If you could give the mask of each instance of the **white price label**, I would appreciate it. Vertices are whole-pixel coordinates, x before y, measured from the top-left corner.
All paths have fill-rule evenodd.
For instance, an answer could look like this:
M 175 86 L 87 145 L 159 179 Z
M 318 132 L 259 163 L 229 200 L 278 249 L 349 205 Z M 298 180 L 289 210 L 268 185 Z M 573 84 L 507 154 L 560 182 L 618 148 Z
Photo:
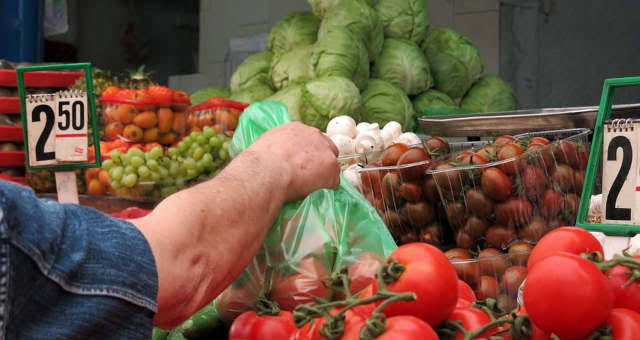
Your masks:
M 31 166 L 39 166 L 56 164 L 55 149 L 55 139 L 54 128 L 56 117 L 55 107 L 56 103 L 55 95 L 51 94 L 39 94 L 37 95 L 28 95 L 26 98 L 26 119 L 27 121 L 29 162 Z
M 602 203 L 603 219 L 604 223 L 635 224 L 640 222 L 640 210 L 637 205 L 640 201 L 637 197 L 640 186 L 638 172 L 638 154 L 639 150 L 637 142 L 639 141 L 640 125 L 630 120 L 617 119 L 604 125 L 602 169 L 603 169 L 602 186 Z
M 78 91 L 57 92 L 56 101 L 57 114 L 56 118 L 55 153 L 57 161 L 88 161 L 88 139 L 87 130 L 88 114 L 86 93 Z

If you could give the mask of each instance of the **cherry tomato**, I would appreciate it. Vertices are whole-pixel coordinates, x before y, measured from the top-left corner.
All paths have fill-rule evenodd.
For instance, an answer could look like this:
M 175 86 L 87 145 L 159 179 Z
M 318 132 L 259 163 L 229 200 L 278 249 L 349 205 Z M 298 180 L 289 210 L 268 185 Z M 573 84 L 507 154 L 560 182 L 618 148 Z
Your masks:
M 557 161 L 567 164 L 573 168 L 579 168 L 580 162 L 578 152 L 578 148 L 576 142 L 563 140 L 558 142 L 558 143 L 554 150 L 554 156 Z
M 524 153 L 524 150 L 519 144 L 511 143 L 500 147 L 497 156 L 499 161 L 515 158 L 517 158 L 507 162 L 499 165 L 499 168 L 503 170 L 507 175 L 512 175 L 521 170 L 523 165 L 526 164 L 526 157 L 518 157 Z
M 534 166 L 530 165 L 525 167 L 522 173 L 522 184 L 524 187 L 524 192 L 526 197 L 531 200 L 535 199 L 543 194 L 542 193 L 546 190 L 547 179 L 544 173 L 541 168 Z
M 395 259 L 404 266 L 404 271 L 396 281 L 387 284 L 387 289 L 392 292 L 415 292 L 417 299 L 409 302 L 402 301 L 393 303 L 383 309 L 383 313 L 388 316 L 405 315 L 412 315 L 420 318 L 435 327 L 447 318 L 455 306 L 458 298 L 458 278 L 454 268 L 447 258 L 437 247 L 424 243 L 409 243 L 401 246 L 392 252 L 389 257 Z M 378 280 L 376 280 L 373 284 L 377 291 Z
M 514 297 L 517 296 L 520 287 L 522 283 L 525 279 L 527 274 L 527 269 L 522 266 L 512 266 L 507 269 L 502 276 L 501 281 L 501 285 L 504 291 L 509 295 Z
M 514 137 L 509 135 L 503 135 L 498 137 L 497 137 L 494 142 L 495 145 L 497 146 L 501 146 L 512 143 L 516 142 L 518 140 Z
M 298 305 L 314 302 L 313 296 L 322 297 L 324 298 L 328 296 L 329 290 L 326 286 L 325 282 L 329 280 L 329 274 L 326 266 L 319 260 L 312 257 L 305 257 L 299 261 L 298 273 L 282 277 L 278 275 L 274 275 L 273 283 L 271 293 L 271 298 L 278 303 L 281 309 L 291 311 Z
M 566 252 L 578 255 L 582 253 L 588 253 L 598 251 L 602 254 L 604 254 L 602 246 L 598 240 L 586 230 L 576 227 L 561 227 L 553 230 L 545 235 L 534 248 L 529 258 L 528 265 L 529 271 L 539 262 L 545 258 L 560 252 Z
M 461 280 L 458 280 L 458 285 L 459 299 L 466 300 L 470 302 L 472 302 L 476 301 L 476 297 L 475 294 L 470 286 L 465 282 Z
M 425 145 L 429 153 L 435 156 L 442 156 L 447 155 L 450 151 L 449 143 L 441 137 L 434 136 L 429 138 L 425 141 Z
M 477 154 L 481 155 L 488 160 L 495 160 L 496 156 L 496 145 L 494 144 L 488 144 L 479 149 L 476 153 Z
M 443 195 L 448 198 L 451 198 L 459 192 L 462 186 L 462 174 L 459 170 L 455 170 L 456 166 L 451 163 L 443 163 L 438 165 L 433 169 L 438 170 L 445 170 L 447 171 L 433 173 L 433 177 L 435 182 L 440 189 Z
M 575 186 L 574 170 L 569 166 L 565 164 L 558 164 L 551 169 L 551 182 L 561 191 L 566 193 L 574 190 Z
M 480 252 L 477 258 L 479 265 L 481 274 L 490 276 L 499 277 L 505 272 L 509 265 L 507 259 L 505 255 L 501 250 L 494 248 L 486 248 Z
M 609 315 L 605 323 L 607 325 L 612 327 L 612 340 L 628 340 L 637 339 L 640 334 L 640 313 L 629 309 L 621 308 L 614 308 Z
M 493 277 L 484 275 L 480 277 L 476 290 L 476 295 L 479 300 L 484 300 L 490 298 L 496 299 L 500 292 L 499 282 Z
M 532 137 L 529 141 L 529 145 L 536 144 L 542 145 L 546 145 L 550 144 L 550 142 L 547 138 L 541 137 Z
M 486 164 L 489 162 L 485 155 L 483 154 L 478 153 L 474 153 L 470 151 L 469 151 L 459 154 L 456 158 L 456 160 L 459 161 L 462 166 L 473 165 L 481 165 Z
M 544 217 L 549 218 L 553 218 L 557 216 L 562 208 L 563 196 L 562 194 L 558 192 L 551 189 L 548 189 L 543 192 L 541 199 L 539 208 L 540 214 Z
M 400 157 L 409 149 L 408 145 L 401 143 L 395 143 L 384 150 L 382 154 L 382 166 L 392 166 L 396 165 Z
M 282 311 L 276 316 L 259 316 L 255 311 L 248 311 L 236 318 L 232 324 L 229 333 L 229 340 L 233 340 L 272 339 L 287 339 L 298 330 L 293 322 L 293 317 L 291 313 L 286 311 Z
M 401 177 L 405 182 L 422 180 L 428 167 L 430 166 L 430 162 L 424 162 L 430 159 L 429 154 L 421 147 L 411 147 L 403 153 L 398 160 L 397 164 L 399 167 L 399 172 Z
M 629 279 L 627 275 L 629 268 L 619 265 L 607 270 L 605 276 L 608 278 L 614 294 L 614 307 L 619 308 L 625 308 L 633 310 L 640 313 L 640 281 L 635 280 L 625 287 L 623 287 Z M 636 260 L 640 260 L 640 255 L 633 256 Z
M 493 203 L 489 197 L 479 188 L 471 188 L 466 192 L 465 197 L 466 206 L 471 213 L 480 218 L 488 218 L 493 212 L 494 207 Z
M 450 314 L 449 320 L 454 321 L 461 321 L 464 328 L 469 331 L 477 331 L 485 325 L 491 322 L 491 317 L 483 311 L 479 309 L 473 308 L 460 308 L 455 310 Z M 481 334 L 479 338 L 487 338 L 498 329 L 493 328 Z M 455 336 L 454 340 L 464 340 L 464 335 L 458 331 Z
M 438 340 L 438 336 L 430 325 L 418 318 L 410 315 L 401 315 L 392 317 L 386 319 L 386 328 L 384 332 L 376 337 L 377 340 Z M 359 340 L 360 329 L 364 326 L 364 320 L 358 323 L 353 323 L 350 325 L 345 327 L 345 332 L 340 339 L 343 340 Z
M 481 186 L 484 192 L 490 197 L 496 200 L 501 201 L 506 199 L 510 194 L 512 186 L 512 183 L 508 176 L 501 170 L 497 168 L 487 168 L 483 173 L 481 179 Z
M 610 313 L 613 303 L 613 297 L 606 278 L 592 262 L 574 254 L 568 253 L 556 253 L 536 263 L 534 267 L 530 267 L 523 291 L 523 299 L 530 317 L 533 322 L 544 331 L 555 334 L 563 340 L 582 340 L 602 323 Z
M 506 226 L 522 226 L 528 224 L 532 216 L 533 210 L 532 204 L 525 198 L 512 196 L 503 202 L 496 205 L 495 210 L 495 215 L 497 223 Z

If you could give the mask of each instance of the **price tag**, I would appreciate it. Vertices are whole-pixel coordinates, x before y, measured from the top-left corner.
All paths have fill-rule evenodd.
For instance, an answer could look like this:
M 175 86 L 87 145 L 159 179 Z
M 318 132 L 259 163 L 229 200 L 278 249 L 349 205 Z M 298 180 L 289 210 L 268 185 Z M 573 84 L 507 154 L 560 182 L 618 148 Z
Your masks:
M 603 219 L 604 223 L 627 224 L 640 222 L 640 210 L 638 204 L 640 200 L 640 186 L 638 172 L 638 161 L 639 151 L 638 144 L 640 129 L 640 125 L 630 119 L 616 119 L 604 124 L 602 168 L 603 169 L 602 186 L 603 197 L 602 202 Z
M 25 116 L 28 126 L 28 139 L 29 165 L 34 166 L 49 165 L 56 164 L 55 149 L 55 140 L 54 127 L 56 119 L 55 106 L 56 108 L 56 97 L 52 94 L 39 94 L 37 95 L 30 95 L 26 96 L 26 109 Z
M 88 116 L 86 92 L 77 91 L 64 91 L 57 93 L 56 100 L 55 148 L 55 155 L 56 161 L 62 162 L 69 161 L 88 161 L 88 143 L 87 124 L 89 120 Z

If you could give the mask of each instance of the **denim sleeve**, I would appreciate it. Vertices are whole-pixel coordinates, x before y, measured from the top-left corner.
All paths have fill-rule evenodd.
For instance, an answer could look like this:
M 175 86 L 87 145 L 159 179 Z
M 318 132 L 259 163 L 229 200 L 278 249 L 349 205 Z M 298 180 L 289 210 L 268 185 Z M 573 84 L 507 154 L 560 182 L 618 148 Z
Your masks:
M 153 318 L 157 309 L 156 301 L 158 286 L 157 273 L 153 256 L 149 245 L 139 230 L 129 222 L 113 218 L 91 208 L 38 199 L 31 190 L 0 180 L 0 335 L 8 339 L 150 339 Z

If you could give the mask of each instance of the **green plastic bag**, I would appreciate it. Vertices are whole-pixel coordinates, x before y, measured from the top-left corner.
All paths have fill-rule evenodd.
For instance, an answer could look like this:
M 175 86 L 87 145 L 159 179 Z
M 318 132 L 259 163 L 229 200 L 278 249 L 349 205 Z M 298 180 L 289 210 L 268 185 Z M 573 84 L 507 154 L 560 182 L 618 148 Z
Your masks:
M 378 266 L 396 247 L 392 237 L 376 211 L 356 189 L 341 176 L 341 184 L 337 190 L 324 189 L 313 192 L 303 200 L 284 205 L 267 235 L 260 251 L 241 276 L 214 301 L 221 319 L 229 322 L 245 311 L 255 310 L 256 300 L 262 291 L 268 299 L 278 303 L 280 309 L 292 311 L 296 305 L 313 302 L 313 296 L 329 299 L 336 298 L 329 288 L 331 275 L 347 267 L 351 283 L 351 292 L 355 293 L 365 288 L 375 276 Z M 270 129 L 290 121 L 286 105 L 276 102 L 264 101 L 250 105 L 242 114 L 229 149 L 233 157 L 246 148 L 263 133 Z

